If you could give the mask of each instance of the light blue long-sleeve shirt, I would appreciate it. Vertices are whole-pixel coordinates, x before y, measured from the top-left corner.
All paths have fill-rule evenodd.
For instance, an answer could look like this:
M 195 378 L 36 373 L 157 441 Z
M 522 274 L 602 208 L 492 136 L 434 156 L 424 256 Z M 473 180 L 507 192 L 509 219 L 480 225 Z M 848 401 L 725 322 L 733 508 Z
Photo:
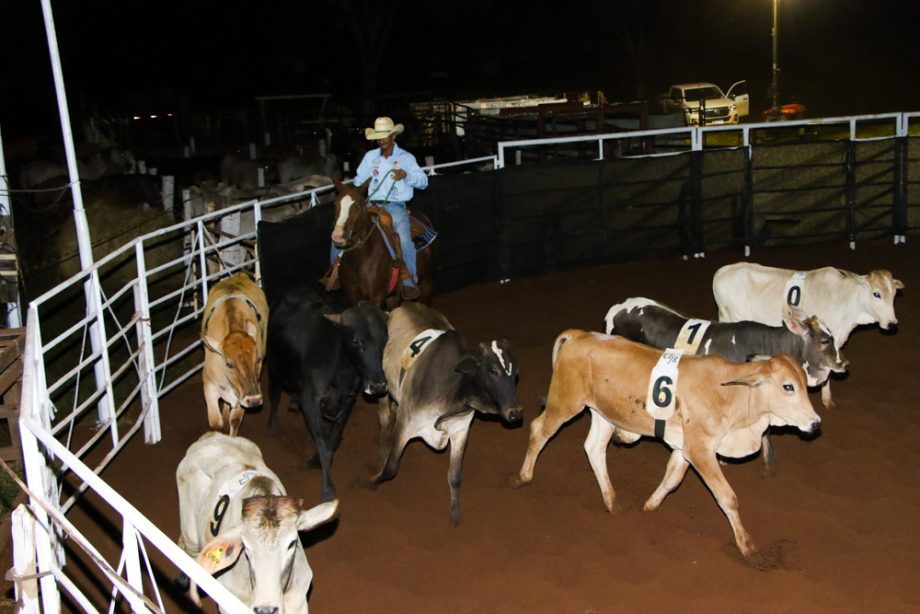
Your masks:
M 409 202 L 413 197 L 415 189 L 425 189 L 428 184 L 428 176 L 418 165 L 414 155 L 401 148 L 394 141 L 392 153 L 389 157 L 383 157 L 379 147 L 372 149 L 365 154 L 356 171 L 354 185 L 358 186 L 371 177 L 371 182 L 368 188 L 368 199 L 372 201 L 403 202 Z M 394 169 L 401 169 L 407 173 L 405 179 L 395 181 L 389 172 Z

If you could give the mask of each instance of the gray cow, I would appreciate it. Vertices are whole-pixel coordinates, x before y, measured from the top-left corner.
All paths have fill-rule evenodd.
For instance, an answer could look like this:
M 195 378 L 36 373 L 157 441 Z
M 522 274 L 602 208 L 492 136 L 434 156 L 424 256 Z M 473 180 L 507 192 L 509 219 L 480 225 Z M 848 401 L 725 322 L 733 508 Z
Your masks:
M 505 422 L 516 422 L 523 416 L 515 389 L 518 364 L 505 338 L 482 344 L 475 350 L 464 347 L 460 335 L 442 314 L 421 304 L 405 303 L 390 313 L 388 321 L 388 341 L 384 351 L 383 363 L 390 397 L 381 401 L 379 413 L 381 428 L 381 470 L 369 480 L 371 489 L 396 475 L 400 458 L 407 443 L 418 436 L 437 451 L 451 445 L 448 477 L 451 493 L 451 523 L 456 526 L 460 521 L 459 498 L 461 464 L 474 413 L 499 414 Z

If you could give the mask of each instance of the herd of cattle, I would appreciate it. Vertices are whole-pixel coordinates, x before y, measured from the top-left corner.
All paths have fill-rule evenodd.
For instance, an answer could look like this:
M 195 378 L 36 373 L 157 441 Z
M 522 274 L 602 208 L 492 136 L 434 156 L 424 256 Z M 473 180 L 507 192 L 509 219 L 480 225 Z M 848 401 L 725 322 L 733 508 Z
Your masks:
M 218 579 L 257 613 L 305 611 L 312 574 L 297 534 L 334 518 L 339 507 L 331 474 L 331 460 L 358 394 L 379 396 L 380 470 L 365 482 L 371 489 L 396 475 L 402 452 L 411 439 L 420 438 L 437 451 L 450 446 L 448 478 L 451 493 L 450 522 L 458 524 L 461 463 L 475 412 L 495 414 L 508 423 L 523 419 L 516 391 L 519 365 L 506 338 L 469 346 L 444 315 L 425 305 L 407 302 L 387 313 L 365 301 L 356 305 L 306 286 L 291 288 L 268 304 L 261 288 L 243 272 L 213 286 L 201 321 L 205 351 L 204 388 L 211 429 L 189 448 L 177 471 L 182 548 L 212 574 L 224 570 Z M 809 402 L 808 387 L 821 386 L 824 405 L 831 404 L 828 375 L 849 368 L 840 350 L 856 326 L 878 323 L 885 330 L 897 324 L 892 303 L 903 284 L 884 269 L 861 275 L 829 267 L 808 271 L 779 269 L 741 262 L 721 268 L 713 278 L 713 294 L 719 310 L 718 323 L 690 317 L 647 298 L 630 298 L 608 309 L 605 333 L 571 329 L 561 332 L 551 349 L 553 370 L 544 409 L 530 424 L 529 444 L 515 484 L 530 483 L 540 452 L 562 425 L 588 408 L 592 421 L 584 447 L 607 509 L 614 509 L 615 493 L 608 474 L 606 450 L 611 439 L 630 444 L 644 436 L 659 438 L 672 449 L 662 481 L 643 506 L 654 511 L 693 465 L 731 524 L 736 545 L 745 557 L 756 550 L 739 517 L 737 498 L 720 467 L 720 458 L 745 458 L 764 448 L 765 463 L 773 462 L 767 432 L 771 426 L 790 426 L 806 433 L 816 433 L 822 421 Z M 287 495 L 279 477 L 266 466 L 257 445 L 238 435 L 246 408 L 262 404 L 260 381 L 263 360 L 267 361 L 272 430 L 282 391 L 302 413 L 322 469 L 321 505 L 303 510 L 301 500 Z M 197 589 L 191 584 L 191 598 L 198 602 Z

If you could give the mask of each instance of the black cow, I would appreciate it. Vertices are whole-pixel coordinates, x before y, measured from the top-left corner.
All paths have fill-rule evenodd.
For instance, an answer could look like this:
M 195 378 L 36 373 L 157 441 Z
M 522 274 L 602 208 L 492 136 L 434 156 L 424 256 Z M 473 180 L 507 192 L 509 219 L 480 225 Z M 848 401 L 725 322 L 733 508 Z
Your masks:
M 419 436 L 435 450 L 443 450 L 450 443 L 450 461 L 448 479 L 451 491 L 451 524 L 459 524 L 459 493 L 461 464 L 474 413 L 497 414 L 506 422 L 519 421 L 523 414 L 515 390 L 518 366 L 506 338 L 483 343 L 475 350 L 465 348 L 460 336 L 442 314 L 421 304 L 405 303 L 390 313 L 388 324 L 389 338 L 384 351 L 384 369 L 387 379 L 389 397 L 380 403 L 381 445 L 381 470 L 369 480 L 371 489 L 396 475 L 400 458 L 409 440 Z
M 684 341 L 697 348 L 695 353 L 700 355 L 717 354 L 736 362 L 744 362 L 760 356 L 770 356 L 785 353 L 804 366 L 809 386 L 819 386 L 828 378 L 831 371 L 840 373 L 847 369 L 848 363 L 837 348 L 829 331 L 817 317 L 807 315 L 798 308 L 786 305 L 783 314 L 783 326 L 776 327 L 750 321 L 734 322 L 713 322 L 694 320 L 650 299 L 636 296 L 610 308 L 605 318 L 607 334 L 615 334 L 660 349 L 676 347 L 679 335 L 686 325 Z M 773 450 L 768 434 L 763 437 L 765 466 L 773 466 Z M 698 338 L 693 328 L 699 322 L 708 326 Z
M 287 393 L 301 410 L 307 427 L 314 441 L 317 455 L 323 474 L 321 490 L 323 501 L 336 498 L 330 472 L 333 453 L 340 443 L 345 424 L 360 390 L 370 395 L 379 395 L 387 390 L 381 362 L 387 336 L 386 316 L 378 307 L 368 302 L 362 302 L 344 309 L 312 289 L 298 285 L 284 292 L 270 308 L 267 353 L 268 357 L 270 410 L 269 429 L 274 432 L 277 424 L 277 409 L 281 392 Z M 323 425 L 323 418 L 333 424 L 328 432 Z

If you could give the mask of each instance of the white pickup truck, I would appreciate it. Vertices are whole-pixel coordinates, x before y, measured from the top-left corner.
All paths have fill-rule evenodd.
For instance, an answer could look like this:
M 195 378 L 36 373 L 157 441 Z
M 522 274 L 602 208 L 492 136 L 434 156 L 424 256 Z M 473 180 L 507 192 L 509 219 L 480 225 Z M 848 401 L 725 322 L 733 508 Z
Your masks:
M 739 81 L 730 87 L 727 94 L 715 84 L 702 82 L 677 84 L 671 86 L 667 94 L 660 97 L 662 112 L 671 113 L 682 111 L 685 115 L 687 126 L 730 124 L 737 124 L 741 117 L 749 115 L 749 97 L 746 87 L 746 81 Z

